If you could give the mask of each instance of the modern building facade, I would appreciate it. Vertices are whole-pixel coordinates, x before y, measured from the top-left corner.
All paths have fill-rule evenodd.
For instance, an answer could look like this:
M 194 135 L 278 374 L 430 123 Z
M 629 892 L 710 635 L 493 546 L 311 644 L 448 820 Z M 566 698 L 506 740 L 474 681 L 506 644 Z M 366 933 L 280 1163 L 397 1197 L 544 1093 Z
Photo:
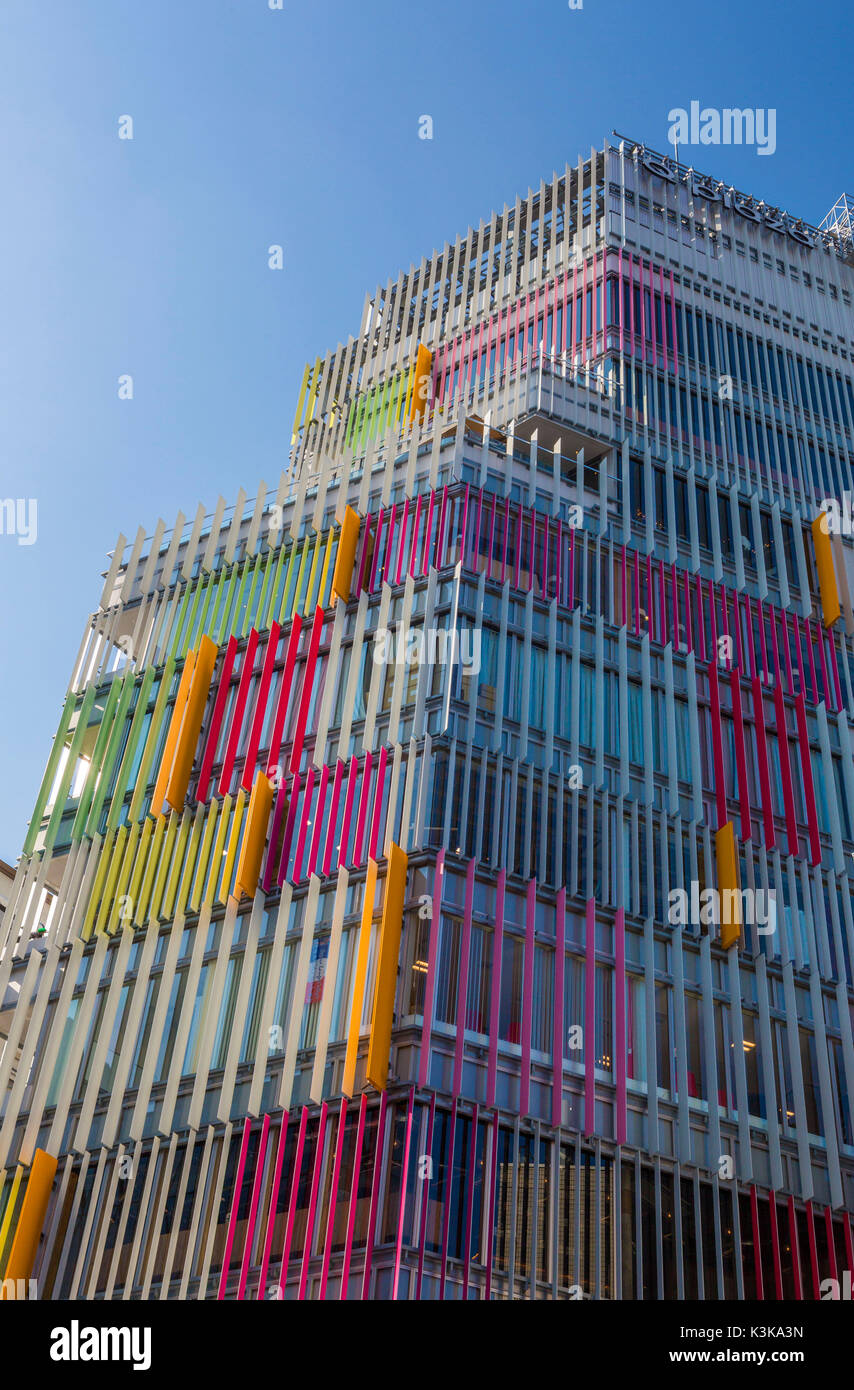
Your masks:
M 305 369 L 287 469 L 277 487 L 119 541 L 81 645 L 3 924 L 0 999 L 15 995 L 0 1063 L 0 1276 L 34 1281 L 40 1298 L 538 1299 L 816 1298 L 854 1266 L 854 976 L 854 647 L 852 545 L 844 523 L 854 457 L 852 246 L 839 221 L 819 230 L 630 141 L 617 138 L 367 297 L 358 334 Z

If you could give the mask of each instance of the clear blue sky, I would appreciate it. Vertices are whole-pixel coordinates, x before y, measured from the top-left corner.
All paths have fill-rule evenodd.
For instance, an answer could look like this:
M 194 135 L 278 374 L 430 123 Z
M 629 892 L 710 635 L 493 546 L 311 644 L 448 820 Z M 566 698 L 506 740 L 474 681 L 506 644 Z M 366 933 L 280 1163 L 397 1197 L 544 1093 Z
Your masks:
M 732 147 L 692 151 L 691 162 L 816 223 L 854 177 L 846 159 L 851 112 L 849 4 L 719 0 L 713 5 L 587 0 L 575 11 L 563 0 L 517 3 L 285 0 L 281 12 L 250 0 L 1 0 L 0 34 L 0 497 L 38 498 L 40 532 L 32 547 L 0 535 L 0 858 L 16 861 L 87 615 L 98 602 L 106 554 L 117 537 L 217 498 L 276 481 L 283 463 L 303 364 L 358 329 L 363 294 L 617 130 L 664 150 L 670 109 L 691 104 L 777 109 L 777 152 L 772 158 Z M 285 246 L 285 270 L 267 269 L 267 246 Z M 134 377 L 134 401 L 118 400 L 117 378 Z M 134 141 L 117 139 L 121 115 L 134 117 Z M 434 120 L 434 140 L 418 139 L 418 117 Z

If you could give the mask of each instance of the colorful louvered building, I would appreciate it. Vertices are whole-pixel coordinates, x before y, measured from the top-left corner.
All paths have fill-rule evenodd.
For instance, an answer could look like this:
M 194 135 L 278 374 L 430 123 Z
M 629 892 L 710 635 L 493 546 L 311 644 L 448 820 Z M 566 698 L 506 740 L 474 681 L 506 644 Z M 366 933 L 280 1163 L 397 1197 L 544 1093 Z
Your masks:
M 287 468 L 278 486 L 118 542 L 79 652 L 2 926 L 0 965 L 0 1277 L 45 1299 L 811 1298 L 854 1265 L 854 976 L 854 647 L 852 544 L 842 522 L 854 455 L 851 244 L 836 229 L 817 229 L 629 141 L 609 142 L 366 298 L 359 334 L 305 369 Z

